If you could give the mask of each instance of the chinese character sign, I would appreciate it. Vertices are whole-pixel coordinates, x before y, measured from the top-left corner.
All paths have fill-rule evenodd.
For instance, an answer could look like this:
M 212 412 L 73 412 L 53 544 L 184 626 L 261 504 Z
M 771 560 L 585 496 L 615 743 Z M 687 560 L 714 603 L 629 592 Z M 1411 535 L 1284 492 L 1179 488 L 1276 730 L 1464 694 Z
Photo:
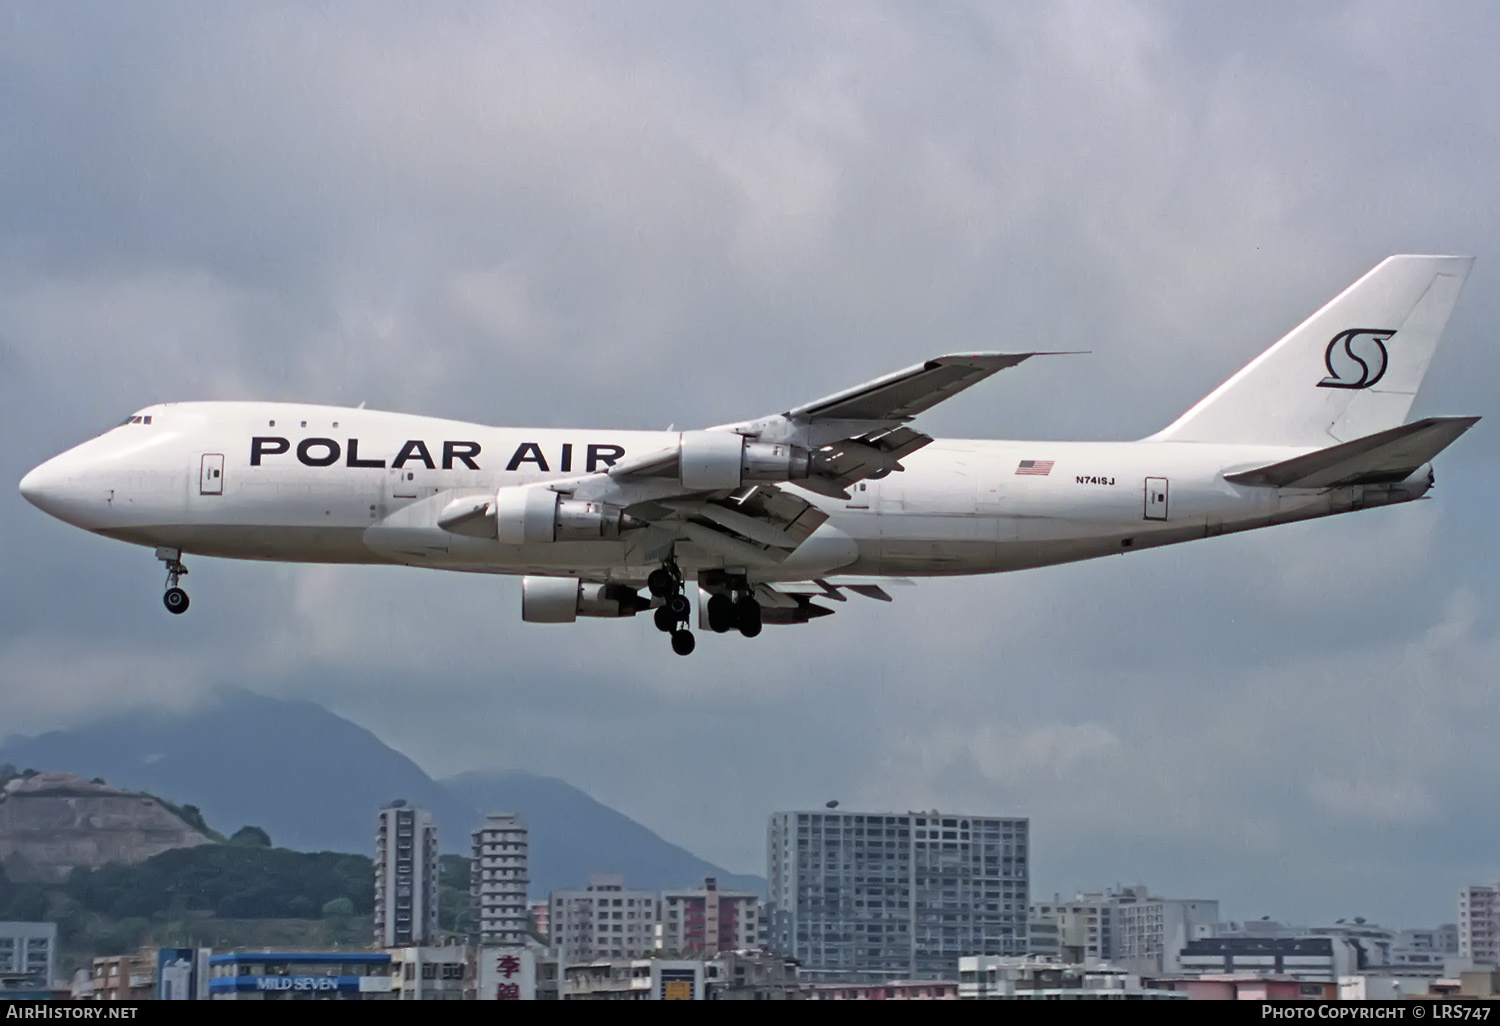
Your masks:
M 529 949 L 513 947 L 485 947 L 479 951 L 479 981 L 476 996 L 481 1000 L 535 1000 L 536 972 L 535 953 Z

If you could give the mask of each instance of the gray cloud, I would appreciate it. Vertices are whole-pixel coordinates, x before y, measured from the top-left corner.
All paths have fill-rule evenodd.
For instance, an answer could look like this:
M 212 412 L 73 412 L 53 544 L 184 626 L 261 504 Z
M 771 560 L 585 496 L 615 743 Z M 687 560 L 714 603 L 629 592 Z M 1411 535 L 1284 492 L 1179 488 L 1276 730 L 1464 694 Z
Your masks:
M 1183 9 L 1113 4 L 1038 7 L 456 6 L 422 16 L 395 4 L 354 9 L 48 6 L 14 12 L 1 36 L 0 421 L 5 479 L 156 399 L 265 397 L 350 402 L 501 423 L 664 427 L 766 413 L 951 348 L 1090 349 L 1093 354 L 1014 369 L 925 419 L 931 431 L 987 437 L 1136 437 L 1155 430 L 1388 252 L 1465 250 L 1481 257 L 1416 412 L 1489 413 L 1499 361 L 1479 332 L 1496 317 L 1496 76 L 1487 48 L 1497 17 L 1487 6 Z M 0 502 L 9 588 L 0 597 L 0 730 L 33 732 L 141 700 L 180 702 L 218 680 L 317 699 L 371 727 L 437 773 L 505 763 L 558 774 L 734 869 L 759 870 L 765 811 L 820 801 L 1029 813 L 1035 821 L 1039 891 L 1133 881 L 1223 898 L 1232 915 L 1376 915 L 1414 924 L 1451 919 L 1454 887 L 1495 876 L 1496 831 L 1472 815 L 1493 772 L 1494 543 L 1484 525 L 1500 493 L 1484 424 L 1441 460 L 1435 502 L 1106 561 L 905 590 L 891 606 L 853 602 L 832 620 L 747 641 L 708 639 L 693 660 L 676 660 L 642 623 L 521 626 L 514 582 L 393 570 L 194 563 L 192 617 L 161 616 L 151 555 L 70 531 L 12 498 Z

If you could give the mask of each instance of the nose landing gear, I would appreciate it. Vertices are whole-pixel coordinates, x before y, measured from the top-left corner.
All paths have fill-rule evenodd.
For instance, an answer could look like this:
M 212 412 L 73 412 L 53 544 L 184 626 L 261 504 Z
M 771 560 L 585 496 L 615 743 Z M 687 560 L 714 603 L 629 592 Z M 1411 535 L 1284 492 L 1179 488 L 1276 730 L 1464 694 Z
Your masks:
M 180 578 L 189 572 L 180 560 L 181 550 L 161 546 L 157 551 L 157 557 L 167 565 L 166 590 L 163 597 L 164 607 L 171 613 L 179 615 L 186 612 L 190 603 L 188 595 L 179 585 Z

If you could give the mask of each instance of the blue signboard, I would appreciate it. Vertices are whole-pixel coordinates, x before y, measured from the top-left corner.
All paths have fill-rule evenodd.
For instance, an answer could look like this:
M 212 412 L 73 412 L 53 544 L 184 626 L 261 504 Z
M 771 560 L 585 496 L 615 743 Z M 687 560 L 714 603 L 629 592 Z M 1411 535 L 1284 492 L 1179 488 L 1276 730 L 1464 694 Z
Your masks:
M 357 993 L 362 989 L 361 982 L 370 978 L 355 976 L 267 975 L 216 977 L 209 982 L 213 993 L 231 992 L 257 992 L 272 993 L 295 992 L 304 994 L 318 992 L 332 993 L 336 992 Z

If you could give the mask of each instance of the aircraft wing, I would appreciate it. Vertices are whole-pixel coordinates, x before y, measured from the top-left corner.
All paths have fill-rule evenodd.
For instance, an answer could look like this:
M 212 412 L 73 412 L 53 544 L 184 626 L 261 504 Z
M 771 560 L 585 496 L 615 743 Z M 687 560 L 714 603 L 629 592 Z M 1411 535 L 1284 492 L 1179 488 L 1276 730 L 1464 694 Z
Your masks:
M 828 519 L 828 514 L 809 502 L 769 483 L 754 483 L 727 494 L 675 495 L 638 502 L 624 509 L 630 517 L 672 530 L 687 540 L 721 555 L 729 562 L 754 567 L 770 567 L 779 564 Z
M 728 566 L 773 567 L 782 562 L 828 518 L 825 511 L 787 486 L 846 500 L 848 484 L 904 469 L 900 460 L 933 441 L 907 424 L 914 416 L 999 371 L 1017 365 L 1040 353 L 973 353 L 942 356 L 772 416 L 683 434 L 676 443 L 659 450 L 633 455 L 596 474 L 540 485 L 579 499 L 620 506 L 633 521 L 650 525 L 722 556 Z M 786 466 L 785 477 L 762 470 L 741 474 L 733 468 L 752 446 Z M 726 462 L 731 476 L 727 484 L 717 479 Z M 863 592 L 880 598 L 878 584 Z M 797 600 L 767 595 L 771 603 Z
M 904 422 L 999 371 L 1015 366 L 1038 353 L 988 353 L 944 355 L 789 410 L 784 416 L 796 420 L 870 420 Z
M 894 600 L 885 587 L 912 585 L 913 581 L 907 578 L 864 576 L 833 575 L 808 581 L 763 583 L 756 585 L 756 599 L 762 605 L 764 623 L 801 623 L 832 614 L 837 610 L 818 604 L 818 600 L 829 600 L 841 603 L 847 601 L 846 590 L 870 599 L 888 602 Z
M 777 416 L 712 428 L 774 443 L 792 444 L 813 450 L 816 473 L 793 483 L 829 497 L 848 498 L 847 486 L 857 481 L 903 469 L 899 460 L 930 443 L 933 438 L 905 425 L 915 416 L 1001 370 L 1013 367 L 1036 355 L 1057 355 L 1031 352 L 954 354 L 941 356 L 789 410 Z M 681 473 L 679 449 L 669 448 L 623 461 L 606 471 L 613 478 L 674 477 Z

